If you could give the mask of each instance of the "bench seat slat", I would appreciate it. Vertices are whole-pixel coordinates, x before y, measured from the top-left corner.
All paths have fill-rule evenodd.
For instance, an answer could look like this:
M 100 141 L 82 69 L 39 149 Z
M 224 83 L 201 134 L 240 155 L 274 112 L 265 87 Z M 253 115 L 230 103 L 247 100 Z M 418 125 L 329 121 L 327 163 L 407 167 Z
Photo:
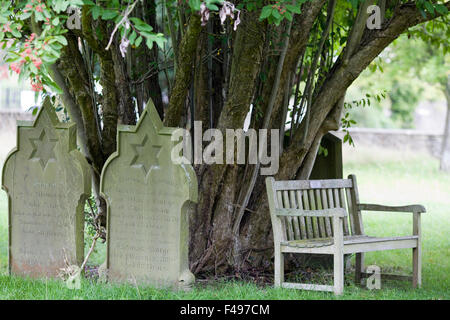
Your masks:
M 364 244 L 380 242 L 398 241 L 407 240 L 417 240 L 419 236 L 415 236 L 389 237 L 374 237 L 362 235 L 355 236 L 344 236 L 344 246 L 348 245 L 359 244 Z M 333 238 L 316 238 L 318 239 L 297 240 L 293 241 L 281 242 L 281 245 L 289 247 L 308 248 L 317 247 L 330 246 L 334 244 Z

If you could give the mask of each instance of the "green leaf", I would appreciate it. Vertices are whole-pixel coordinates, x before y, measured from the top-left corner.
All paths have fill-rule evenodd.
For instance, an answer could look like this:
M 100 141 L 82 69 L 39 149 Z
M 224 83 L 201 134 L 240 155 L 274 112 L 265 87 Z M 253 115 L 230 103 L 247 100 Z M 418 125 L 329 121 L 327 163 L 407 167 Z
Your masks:
M 435 8 L 438 13 L 442 15 L 446 15 L 448 12 L 448 11 L 447 7 L 441 4 L 436 4 L 434 8 Z
M 65 37 L 63 36 L 56 36 L 55 39 L 60 43 L 65 46 L 68 44 L 68 43 Z
M 219 11 L 219 7 L 215 6 L 217 5 L 211 4 L 207 4 L 207 6 L 206 4 L 207 8 L 213 11 Z
M 31 11 L 27 11 L 29 12 L 24 13 L 21 15 L 19 17 L 20 20 L 25 20 L 29 18 L 29 16 L 30 18 L 33 12 Z M 0 18 L 0 23 L 6 23 L 7 21 L 6 19 L 6 22 L 2 22 L 1 16 Z
M 91 10 L 92 16 L 94 20 L 99 19 L 97 18 L 101 15 L 102 11 L 102 8 L 97 6 L 93 6 Z
M 118 17 L 118 12 L 111 10 L 104 10 L 103 14 L 102 15 L 102 19 L 105 20 L 109 20 L 114 19 L 117 15 Z
M 136 39 L 135 46 L 138 47 L 139 47 L 143 39 L 142 36 L 140 36 Z
M 201 1 L 199 0 L 190 0 L 189 3 L 190 8 L 195 11 L 199 11 L 200 9 Z
M 432 4 L 430 2 L 426 1 L 425 0 L 424 5 L 428 12 L 430 12 L 433 16 L 434 14 L 434 8 Z
M 265 19 L 271 15 L 272 13 L 272 7 L 270 6 L 267 6 L 263 7 L 263 8 L 259 19 L 261 20 Z
M 135 40 L 136 40 L 137 34 L 135 31 L 133 31 L 130 36 L 129 39 L 130 43 L 133 44 L 134 44 Z
M 153 27 L 149 25 L 140 19 L 134 17 L 129 19 L 135 26 L 139 31 L 144 31 L 151 32 L 153 31 Z
M 85 4 L 89 4 L 85 2 L 91 2 L 92 4 L 92 1 L 76 0 L 70 0 L 70 5 L 73 6 L 83 6 Z
M 11 33 L 12 33 L 14 37 L 19 38 L 21 38 L 21 33 L 16 29 L 12 29 Z
M 300 14 L 301 12 L 301 10 L 299 6 L 295 6 L 290 4 L 287 4 L 286 7 L 286 9 L 293 13 Z
M 152 49 L 153 47 L 153 41 L 149 38 L 146 39 L 146 44 L 149 49 Z
M 272 16 L 277 19 L 281 19 L 282 17 L 279 11 L 277 10 L 272 10 Z
M 293 15 L 288 11 L 286 11 L 284 15 L 284 16 L 287 20 L 292 21 L 293 17 Z

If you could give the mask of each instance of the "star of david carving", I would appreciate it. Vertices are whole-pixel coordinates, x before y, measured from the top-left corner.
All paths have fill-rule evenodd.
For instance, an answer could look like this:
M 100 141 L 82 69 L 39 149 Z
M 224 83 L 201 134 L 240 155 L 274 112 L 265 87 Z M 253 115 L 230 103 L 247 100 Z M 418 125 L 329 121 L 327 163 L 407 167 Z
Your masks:
M 135 144 L 131 144 L 132 150 L 133 148 L 134 154 L 132 160 L 130 164 L 133 167 L 142 169 L 146 175 L 154 168 L 159 168 L 159 157 L 162 147 L 161 145 L 156 145 L 151 143 L 147 135 L 145 135 L 141 143 Z
M 50 160 L 56 160 L 56 155 L 55 157 L 54 149 L 58 141 L 58 139 L 50 137 L 45 131 L 43 128 L 40 134 L 37 138 L 28 138 L 33 148 L 32 153 L 28 159 L 38 161 L 44 171 Z

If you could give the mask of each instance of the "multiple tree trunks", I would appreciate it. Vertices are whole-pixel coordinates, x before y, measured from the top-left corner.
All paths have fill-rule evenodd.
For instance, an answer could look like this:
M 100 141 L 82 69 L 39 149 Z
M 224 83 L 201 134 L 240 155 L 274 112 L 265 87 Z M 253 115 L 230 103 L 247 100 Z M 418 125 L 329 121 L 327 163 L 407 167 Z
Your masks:
M 63 90 L 63 100 L 72 118 L 77 124 L 82 149 L 92 166 L 97 183 L 105 161 L 115 148 L 117 124 L 134 124 L 139 115 L 131 98 L 135 96 L 140 106 L 151 96 L 160 115 L 164 115 L 164 124 L 170 126 L 192 127 L 192 120 L 208 121 L 202 128 L 241 129 L 252 104 L 251 128 L 259 129 L 264 126 L 263 119 L 268 118 L 268 128 L 281 128 L 286 111 L 286 93 L 300 76 L 296 73 L 299 62 L 312 38 L 316 38 L 314 29 L 334 11 L 328 9 L 335 1 L 312 0 L 303 4 L 301 13 L 294 16 L 291 31 L 285 21 L 277 27 L 259 19 L 261 11 L 242 12 L 241 23 L 235 32 L 228 26 L 222 26 L 212 18 L 203 28 L 196 13 L 180 17 L 187 20 L 184 27 L 179 30 L 176 38 L 178 50 L 175 54 L 177 63 L 173 83 L 168 83 L 170 94 L 167 108 L 163 107 L 163 81 L 158 79 L 158 73 L 164 74 L 166 66 L 158 66 L 158 52 L 146 49 L 141 52 L 128 54 L 126 59 L 121 59 L 117 42 L 109 51 L 105 50 L 107 38 L 100 40 L 92 30 L 98 30 L 109 35 L 111 27 L 105 20 L 93 21 L 90 14 L 82 13 L 82 31 L 69 31 L 67 38 L 69 43 L 60 59 L 53 69 L 53 77 Z M 249 184 L 253 165 L 196 165 L 199 184 L 199 202 L 190 219 L 190 262 L 193 273 L 211 272 L 217 274 L 254 268 L 271 269 L 273 254 L 273 238 L 263 176 L 258 176 L 254 185 Z M 392 16 L 384 22 L 381 29 L 352 32 L 343 54 L 335 59 L 326 59 L 331 65 L 327 69 L 322 61 L 318 65 L 320 76 L 313 84 L 311 98 L 308 102 L 309 122 L 302 121 L 284 146 L 276 180 L 289 180 L 298 177 L 307 178 L 323 135 L 328 131 L 338 128 L 346 90 L 359 75 L 389 44 L 410 27 L 434 18 L 430 16 L 423 16 L 412 2 L 395 5 Z M 154 1 L 145 1 L 135 9 L 135 15 L 157 28 Z M 86 58 L 86 52 L 94 56 L 100 67 L 100 80 L 103 90 L 101 98 L 93 91 L 91 76 L 93 61 Z M 147 67 L 149 62 L 157 62 L 156 74 L 135 79 L 134 74 Z M 251 188 L 251 195 L 241 220 L 237 213 L 247 188 Z M 281 51 L 278 41 L 286 36 L 286 29 L 290 31 L 284 59 L 280 59 Z M 210 31 L 219 35 L 224 28 L 227 36 L 212 41 Z M 81 37 L 86 48 L 83 54 L 78 48 L 77 37 Z M 101 104 L 103 126 L 99 125 L 96 114 Z M 273 108 L 269 108 L 270 97 L 275 97 Z M 105 211 L 103 202 L 98 197 L 100 209 Z M 326 44 L 320 54 L 321 60 L 326 48 Z M 281 74 L 277 77 L 280 62 Z M 305 74 L 311 71 L 305 68 Z

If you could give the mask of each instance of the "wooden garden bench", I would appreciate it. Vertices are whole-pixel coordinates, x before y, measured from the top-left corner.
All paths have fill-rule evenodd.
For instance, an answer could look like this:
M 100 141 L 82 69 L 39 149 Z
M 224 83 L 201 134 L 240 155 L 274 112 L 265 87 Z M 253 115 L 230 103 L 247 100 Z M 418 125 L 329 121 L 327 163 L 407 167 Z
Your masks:
M 364 252 L 396 249 L 413 248 L 413 274 L 412 279 L 413 287 L 421 287 L 421 233 L 420 214 L 425 212 L 425 208 L 421 205 L 395 207 L 370 204 L 360 204 L 355 175 L 350 175 L 347 179 L 319 180 L 277 181 L 272 177 L 266 178 L 266 183 L 274 240 L 275 270 L 275 286 L 280 287 L 310 290 L 329 291 L 339 294 L 343 293 L 344 279 L 344 255 L 356 253 L 356 265 L 355 280 L 357 284 L 361 286 L 361 279 L 365 276 L 364 269 Z M 284 253 L 332 254 L 334 258 L 334 286 L 284 282 Z M 409 212 L 413 213 L 413 235 L 400 237 L 373 237 L 365 234 L 361 215 L 361 211 L 376 211 Z

